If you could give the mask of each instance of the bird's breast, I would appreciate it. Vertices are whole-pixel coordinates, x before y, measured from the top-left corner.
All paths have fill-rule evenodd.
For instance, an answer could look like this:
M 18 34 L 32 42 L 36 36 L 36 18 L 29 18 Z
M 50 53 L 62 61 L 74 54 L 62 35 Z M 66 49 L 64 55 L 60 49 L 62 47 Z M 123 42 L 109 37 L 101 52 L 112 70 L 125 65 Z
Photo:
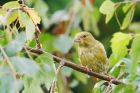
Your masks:
M 91 65 L 95 63 L 95 62 L 93 61 L 97 59 L 93 58 L 95 57 L 96 52 L 97 51 L 89 48 L 79 48 L 79 55 L 80 61 L 83 66 L 88 66 L 88 68 L 90 64 Z M 93 59 L 94 59 L 94 60 L 93 60 Z

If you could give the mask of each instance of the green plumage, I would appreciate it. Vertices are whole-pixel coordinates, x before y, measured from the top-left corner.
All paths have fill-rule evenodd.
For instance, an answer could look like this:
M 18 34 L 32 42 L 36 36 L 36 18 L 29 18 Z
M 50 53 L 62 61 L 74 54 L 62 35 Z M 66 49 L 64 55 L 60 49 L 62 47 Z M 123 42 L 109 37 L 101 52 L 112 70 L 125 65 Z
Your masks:
M 106 53 L 104 47 L 99 41 L 95 40 L 93 36 L 88 32 L 82 32 L 78 33 L 75 37 L 75 42 L 77 42 L 79 44 L 78 51 L 80 62 L 82 65 L 86 67 L 95 72 L 101 73 L 105 73 L 107 71 L 109 63 L 108 59 L 106 55 Z

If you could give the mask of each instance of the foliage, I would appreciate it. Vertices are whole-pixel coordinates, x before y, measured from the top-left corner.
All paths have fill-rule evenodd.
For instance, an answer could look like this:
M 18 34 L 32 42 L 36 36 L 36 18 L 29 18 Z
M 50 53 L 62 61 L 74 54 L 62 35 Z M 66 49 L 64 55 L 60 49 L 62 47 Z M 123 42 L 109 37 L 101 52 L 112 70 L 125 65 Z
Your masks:
M 53 59 L 53 55 L 67 59 L 79 65 L 79 62 L 76 50 L 76 46 L 73 42 L 73 38 L 77 32 L 83 30 L 90 31 L 93 35 L 96 38 L 104 44 L 108 54 L 110 63 L 108 74 L 116 78 L 125 83 L 126 84 L 114 85 L 110 82 L 108 86 L 104 85 L 105 81 L 101 80 L 93 86 L 94 85 L 90 83 L 94 83 L 88 76 L 80 72 L 74 71 L 70 68 L 64 67 L 60 70 L 57 80 L 57 83 L 55 88 L 57 93 L 111 93 L 109 92 L 118 93 L 140 93 L 140 44 L 139 46 L 140 39 L 140 31 L 139 14 L 140 8 L 139 1 L 135 0 L 120 0 L 120 2 L 117 0 L 57 0 L 59 1 L 51 0 L 26 0 L 25 3 L 21 4 L 17 1 L 0 0 L 0 4 L 4 4 L 0 8 L 0 74 L 0 93 L 18 93 L 20 90 L 20 93 L 46 93 L 48 92 L 55 77 L 56 71 L 58 64 L 54 64 L 56 60 Z M 45 54 L 39 55 L 32 53 L 26 47 L 36 48 L 38 38 L 43 50 L 47 52 Z M 38 37 L 34 36 L 36 32 Z M 38 27 L 40 30 L 39 32 Z

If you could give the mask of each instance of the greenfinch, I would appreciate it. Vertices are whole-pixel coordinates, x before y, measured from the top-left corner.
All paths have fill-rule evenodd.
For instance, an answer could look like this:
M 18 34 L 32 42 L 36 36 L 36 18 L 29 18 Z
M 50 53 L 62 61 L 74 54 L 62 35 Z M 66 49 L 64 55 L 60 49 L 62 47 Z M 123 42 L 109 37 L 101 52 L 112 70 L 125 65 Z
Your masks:
M 81 32 L 77 33 L 74 39 L 74 42 L 78 43 L 79 47 L 78 45 L 78 53 L 80 61 L 80 62 L 82 65 L 83 66 L 87 67 L 88 69 L 98 73 L 106 73 L 108 69 L 109 62 L 107 56 L 103 45 L 93 37 L 91 33 L 83 31 L 84 32 Z

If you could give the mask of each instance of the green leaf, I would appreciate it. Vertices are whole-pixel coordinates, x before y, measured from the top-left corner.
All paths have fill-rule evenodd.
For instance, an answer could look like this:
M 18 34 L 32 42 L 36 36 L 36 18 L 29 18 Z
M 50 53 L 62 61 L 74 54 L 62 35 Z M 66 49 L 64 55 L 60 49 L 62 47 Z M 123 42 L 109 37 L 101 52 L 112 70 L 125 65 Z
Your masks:
M 18 73 L 27 75 L 28 76 L 32 76 L 36 74 L 39 70 L 39 68 L 37 64 L 33 61 L 29 59 L 21 57 L 13 56 L 15 57 L 12 57 L 10 58 L 11 62 L 16 70 L 17 70 Z
M 99 82 L 95 84 L 93 90 L 92 88 L 92 93 L 102 93 L 102 90 L 103 86 L 102 85 L 106 82 L 104 81 L 99 81 Z
M 16 80 L 16 83 L 13 77 L 9 68 L 5 67 L 4 67 L 0 69 L 0 74 L 1 72 L 0 79 L 0 93 L 16 93 L 16 90 L 22 90 L 20 89 L 24 87 L 23 86 L 22 81 L 18 80 Z
M 26 31 L 25 29 L 26 33 L 27 40 L 31 40 L 33 37 L 35 30 L 35 26 L 31 18 L 25 13 L 21 11 L 19 11 L 19 20 L 21 20 L 20 23 L 22 24 L 19 24 L 23 26 L 23 23 L 26 27 Z
M 118 85 L 117 85 L 113 91 L 113 93 L 120 93 L 125 86 L 124 84 L 120 84 Z
M 136 93 L 134 86 L 132 84 L 128 84 L 124 85 L 125 84 L 120 84 L 118 85 L 114 88 L 113 93 Z
M 126 85 L 124 89 L 124 93 L 136 93 L 134 86 L 135 85 L 129 84 L 127 85 Z
M 18 17 L 18 11 L 17 10 L 13 12 L 12 12 L 10 16 L 9 16 L 7 20 L 7 24 L 10 24 L 15 21 Z
M 138 65 L 138 62 L 140 62 L 140 44 L 139 46 L 140 39 L 140 35 L 136 35 L 136 36 L 133 41 L 132 45 L 131 49 L 132 47 L 131 56 L 130 54 L 132 62 L 131 69 L 131 74 L 136 74 Z
M 35 0 L 37 1 L 33 3 L 35 3 L 34 6 L 35 9 L 38 13 L 40 17 L 41 15 L 41 19 L 44 19 L 41 21 L 44 27 L 47 28 L 48 28 L 49 24 L 50 26 L 49 22 L 49 19 L 47 17 L 48 6 L 47 5 L 43 0 Z M 40 9 L 41 6 L 43 9 Z
M 110 71 L 109 74 L 115 77 L 117 77 L 118 76 L 120 72 L 120 68 L 119 67 L 115 65 Z
M 5 19 L 6 11 L 5 10 L 0 8 L 0 25 L 5 24 Z
M 1 74 L 1 76 L 0 76 L 0 91 L 1 93 L 15 93 L 16 91 L 15 91 L 15 88 L 14 88 L 15 86 L 12 85 L 14 84 L 14 80 L 11 74 L 6 74 L 6 72 L 9 73 L 11 72 L 8 70 L 8 71 L 4 71 L 1 69 L 1 73 L 3 73 L 3 74 Z M 3 72 L 2 71 L 3 71 Z
M 16 38 L 16 39 L 9 43 L 5 48 L 5 52 L 6 52 L 8 56 L 12 56 L 16 54 L 17 52 L 21 51 L 24 45 L 26 40 L 25 35 L 24 31 L 23 33 L 22 31 Z
M 3 8 L 10 8 L 19 7 L 20 6 L 18 2 L 19 1 L 10 1 L 12 2 L 8 2 L 3 5 Z
M 41 44 L 42 44 L 42 48 L 46 51 L 51 52 L 54 50 L 54 45 L 55 37 L 53 35 L 46 33 L 44 33 L 40 35 L 39 39 Z
M 127 50 L 128 52 L 127 46 L 129 43 L 129 42 L 132 38 L 133 37 L 129 34 L 127 34 L 119 32 L 114 34 L 112 39 L 111 40 L 111 46 L 113 54 L 113 58 L 118 61 L 118 60 L 122 59 L 126 54 L 127 56 Z M 114 64 L 117 62 L 113 62 Z
M 22 93 L 44 93 L 42 89 L 41 88 L 41 82 L 40 84 L 39 79 L 42 79 L 37 77 L 31 78 L 26 78 L 28 77 L 24 78 L 24 89 Z
M 94 10 L 92 15 L 93 15 L 97 23 L 98 22 L 99 22 L 101 17 L 101 13 L 100 13 L 98 8 L 95 6 L 93 6 Z
M 108 14 L 114 11 L 115 10 L 114 6 L 115 8 L 115 3 L 110 0 L 105 0 L 100 7 L 99 11 L 104 14 Z
M 80 72 L 74 71 L 73 70 L 73 75 L 81 82 L 84 84 L 88 83 L 87 82 L 87 79 L 88 75 L 86 75 Z
M 62 70 L 63 68 L 62 72 L 65 76 L 70 77 L 73 71 L 71 68 L 67 67 L 63 67 Z
M 133 3 L 128 3 L 124 5 L 123 8 L 122 8 L 124 13 L 125 13 L 132 7 Z
M 131 67 L 131 63 L 132 63 L 130 59 L 126 58 L 123 58 L 121 61 L 125 63 L 126 73 L 130 73 Z
M 71 89 L 72 88 L 76 87 L 79 83 L 76 79 L 75 80 L 74 78 L 70 84 Z
M 5 46 L 7 42 L 6 41 L 6 32 L 1 30 L 0 31 L 0 42 L 1 46 Z
M 5 10 L 0 8 L 0 16 L 5 16 L 6 12 Z
M 98 87 L 93 89 L 93 93 L 102 93 L 101 89 L 99 88 L 101 87 Z
M 70 37 L 65 35 L 61 35 L 60 38 L 59 36 L 57 40 L 56 38 L 55 47 L 58 48 L 61 52 L 66 53 L 67 53 L 72 46 L 73 44 L 73 39 Z
M 49 88 L 50 90 L 50 87 L 55 76 L 55 72 L 56 70 L 55 65 L 53 60 L 53 56 L 49 54 L 45 53 L 47 54 L 43 54 L 37 57 L 36 61 L 39 62 L 40 62 L 41 70 L 43 73 L 45 80 L 44 82 L 48 90 Z
M 139 27 L 140 23 L 139 22 L 135 22 L 131 24 L 130 23 L 129 30 L 130 30 L 134 32 L 139 33 L 140 31 L 140 25 Z
M 114 11 L 111 12 L 106 15 L 105 23 L 108 23 L 110 21 L 114 14 Z
M 122 24 L 121 29 L 122 30 L 128 27 L 132 20 L 134 13 L 135 8 L 133 6 L 126 15 L 124 19 Z

